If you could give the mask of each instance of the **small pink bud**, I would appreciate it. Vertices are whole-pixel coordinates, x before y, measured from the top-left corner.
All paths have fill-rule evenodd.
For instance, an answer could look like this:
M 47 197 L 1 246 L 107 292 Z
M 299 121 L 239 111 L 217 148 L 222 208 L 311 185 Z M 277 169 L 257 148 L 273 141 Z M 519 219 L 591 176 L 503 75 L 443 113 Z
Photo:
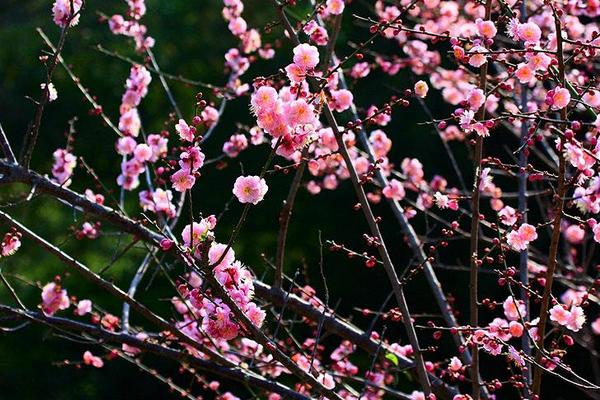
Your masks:
M 573 139 L 574 135 L 574 134 L 573 130 L 569 129 L 568 128 L 565 132 L 565 135 L 566 139 L 570 140 Z
M 567 335 L 563 335 L 562 340 L 563 338 L 563 340 L 567 346 L 573 346 L 574 342 L 573 338 L 571 336 Z
M 160 246 L 163 251 L 169 251 L 173 245 L 173 242 L 170 240 L 165 238 L 160 241 Z

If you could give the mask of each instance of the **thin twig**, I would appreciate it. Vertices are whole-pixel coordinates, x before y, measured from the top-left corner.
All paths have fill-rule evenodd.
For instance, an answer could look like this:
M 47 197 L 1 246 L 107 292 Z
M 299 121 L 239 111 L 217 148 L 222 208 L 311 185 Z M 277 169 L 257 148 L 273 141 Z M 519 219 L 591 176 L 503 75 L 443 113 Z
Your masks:
M 102 106 L 92 97 L 87 89 L 82 85 L 80 80 L 73 72 L 62 56 L 59 53 L 58 60 L 76 86 L 92 106 L 94 112 L 99 114 L 108 127 L 119 136 L 123 136 L 121 132 L 104 112 Z M 54 51 L 57 49 L 41 28 L 38 28 L 37 32 L 48 46 Z
M 57 47 L 53 50 L 53 54 L 46 72 L 46 81 L 44 86 L 41 91 L 41 97 L 37 104 L 36 112 L 32 124 L 25 137 L 21 153 L 21 163 L 25 168 L 29 167 L 32 154 L 35 147 L 41 124 L 44 109 L 50 98 L 50 85 L 54 73 L 58 64 L 60 54 L 64 46 L 69 28 L 73 19 L 77 17 L 83 8 L 84 2 L 77 11 L 70 7 L 70 15 L 67 19 L 65 25 L 62 29 Z
M 539 396 L 541 388 L 541 384 L 543 369 L 538 366 L 541 362 L 543 355 L 544 343 L 550 300 L 551 296 L 555 270 L 557 263 L 556 259 L 561 233 L 561 222 L 563 214 L 564 199 L 566 192 L 566 163 L 564 153 L 560 151 L 558 152 L 559 162 L 559 168 L 558 189 L 557 193 L 554 197 L 553 214 L 554 219 L 553 224 L 551 240 L 549 249 L 548 262 L 546 274 L 546 280 L 540 308 L 538 331 L 539 339 L 537 345 L 539 349 L 536 353 L 535 360 L 536 366 L 534 366 L 532 391 L 534 396 Z M 566 79 L 563 46 L 562 29 L 560 19 L 552 5 L 554 17 L 556 32 L 558 67 L 560 84 L 564 87 Z M 560 110 L 561 119 L 566 121 L 568 117 L 566 106 Z
M 4 154 L 8 161 L 14 164 L 18 163 L 17 162 L 15 155 L 9 142 L 6 134 L 1 123 L 0 124 L 0 143 L 2 147 Z
M 475 174 L 473 186 L 471 209 L 472 213 L 470 247 L 470 268 L 471 266 L 469 289 L 470 287 L 470 320 L 471 326 L 479 326 L 478 309 L 478 278 L 479 262 L 478 255 L 480 218 L 480 183 L 482 168 L 483 137 L 478 135 L 476 142 L 474 153 Z M 481 385 L 479 377 L 479 347 L 474 345 L 472 353 L 472 359 L 470 373 L 472 384 L 472 397 L 476 400 L 480 400 L 481 390 Z M 487 83 L 488 62 L 487 61 L 481 66 L 479 78 L 479 88 L 485 91 Z M 491 15 L 492 0 L 486 0 L 485 7 L 485 20 L 489 20 Z M 478 113 L 477 120 L 482 121 L 485 117 L 486 108 L 484 103 Z
M 282 283 L 283 266 L 286 243 L 287 233 L 295 201 L 307 163 L 306 161 L 302 161 L 297 168 L 288 193 L 286 200 L 285 200 L 279 216 L 279 224 L 280 226 L 277 239 L 277 246 L 275 262 L 276 269 L 273 286 L 280 288 Z M 307 146 L 302 153 L 303 160 L 305 158 L 308 152 Z

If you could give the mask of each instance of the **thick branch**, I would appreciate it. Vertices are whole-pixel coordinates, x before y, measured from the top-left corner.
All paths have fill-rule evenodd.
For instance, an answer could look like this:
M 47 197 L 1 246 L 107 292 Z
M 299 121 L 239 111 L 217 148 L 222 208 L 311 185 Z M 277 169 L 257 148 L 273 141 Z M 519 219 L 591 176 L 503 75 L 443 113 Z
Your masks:
M 561 223 L 566 192 L 566 166 L 565 157 L 562 151 L 558 151 L 559 163 L 558 191 L 554 197 L 553 218 L 554 218 L 548 260 L 546 275 L 546 280 L 540 309 L 538 331 L 539 339 L 537 343 L 537 350 L 535 360 L 533 384 L 532 391 L 534 396 L 539 396 L 541 389 L 541 384 L 543 369 L 539 367 L 542 360 L 544 349 L 544 341 L 555 270 L 557 264 L 556 260 L 561 233 Z M 560 19 L 555 10 L 554 12 L 557 46 L 557 53 L 560 84 L 565 88 L 565 65 L 564 60 L 562 30 Z M 560 110 L 561 120 L 567 121 L 568 116 L 566 106 Z
M 254 280 L 254 286 L 257 296 L 264 300 L 272 303 L 277 306 L 286 306 L 286 309 L 313 321 L 323 321 L 323 327 L 327 331 L 351 342 L 371 355 L 377 354 L 382 361 L 385 360 L 387 352 L 392 352 L 386 344 L 382 344 L 378 341 L 371 338 L 371 336 L 335 314 L 323 314 L 322 310 L 316 308 L 308 302 L 295 295 L 278 288 L 272 287 L 260 281 Z M 446 399 L 451 399 L 458 393 L 455 388 L 449 386 L 434 375 L 430 374 L 429 378 L 431 382 L 433 391 L 439 398 Z M 412 360 L 395 353 L 398 358 L 398 363 L 401 368 L 414 368 L 415 364 Z M 382 348 L 388 351 L 381 351 Z
M 105 206 L 89 201 L 85 196 L 66 188 L 35 172 L 20 166 L 11 164 L 5 160 L 0 160 L 0 172 L 2 175 L 0 179 L 0 183 L 11 182 L 19 182 L 31 185 L 37 190 L 44 192 L 65 202 L 71 206 L 95 215 L 99 218 L 109 222 L 118 227 L 121 231 L 129 233 L 145 241 L 158 245 L 161 239 L 165 237 L 145 227 L 137 221 L 131 219 L 120 212 Z
M 472 211 L 471 232 L 470 247 L 470 282 L 469 286 L 470 292 L 470 323 L 473 328 L 479 326 L 478 309 L 478 275 L 479 263 L 478 256 L 480 216 L 480 183 L 482 167 L 483 136 L 478 136 L 476 140 L 474 159 L 475 169 L 475 174 L 473 186 L 471 209 Z M 473 347 L 470 377 L 472 377 L 472 395 L 475 400 L 480 399 L 481 386 L 479 375 L 479 349 L 477 345 Z M 485 92 L 487 83 L 488 61 L 480 68 L 479 83 L 479 88 Z M 485 11 L 485 20 L 489 20 L 491 15 L 492 0 L 486 0 Z M 477 120 L 481 121 L 485 118 L 486 106 L 485 101 L 477 115 Z
M 142 304 L 132 298 L 119 288 L 113 284 L 105 280 L 91 270 L 86 266 L 47 241 L 13 218 L 0 210 L 0 220 L 3 221 L 16 228 L 25 236 L 42 247 L 42 248 L 55 256 L 68 266 L 72 268 L 87 280 L 102 288 L 116 298 L 130 305 L 133 309 L 150 322 L 153 323 L 161 329 L 170 333 L 184 343 L 216 360 L 218 360 L 224 365 L 234 365 L 232 363 L 221 356 L 201 343 L 197 342 L 185 334 Z
M 164 345 L 157 344 L 147 340 L 141 340 L 134 336 L 124 333 L 117 333 L 105 330 L 98 326 L 91 325 L 63 318 L 50 316 L 41 313 L 16 309 L 8 306 L 0 305 L 0 314 L 18 319 L 32 321 L 70 331 L 84 333 L 100 339 L 106 343 L 117 344 L 126 344 L 174 361 L 185 364 L 202 371 L 213 374 L 242 383 L 247 383 L 271 392 L 275 392 L 287 398 L 306 400 L 307 397 L 276 382 L 267 379 L 248 371 L 235 366 L 225 367 L 210 361 L 194 357 L 187 353 L 173 349 Z
M 303 159 L 297 168 L 287 196 L 279 216 L 280 229 L 279 229 L 277 241 L 277 249 L 275 263 L 276 268 L 274 281 L 273 285 L 276 287 L 281 287 L 283 274 L 283 268 L 285 251 L 287 234 L 288 229 L 293 210 L 296 197 L 300 186 L 307 162 L 305 159 L 306 155 L 306 151 L 303 151 L 302 157 Z

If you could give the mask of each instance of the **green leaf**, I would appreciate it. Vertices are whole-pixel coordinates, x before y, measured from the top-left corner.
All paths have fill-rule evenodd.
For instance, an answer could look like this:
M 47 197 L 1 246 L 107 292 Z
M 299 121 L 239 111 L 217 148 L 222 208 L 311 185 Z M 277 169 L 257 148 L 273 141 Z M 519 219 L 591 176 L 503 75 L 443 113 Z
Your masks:
M 398 358 L 395 354 L 391 353 L 387 353 L 385 357 L 386 359 L 390 361 L 396 366 L 398 366 L 399 362 Z

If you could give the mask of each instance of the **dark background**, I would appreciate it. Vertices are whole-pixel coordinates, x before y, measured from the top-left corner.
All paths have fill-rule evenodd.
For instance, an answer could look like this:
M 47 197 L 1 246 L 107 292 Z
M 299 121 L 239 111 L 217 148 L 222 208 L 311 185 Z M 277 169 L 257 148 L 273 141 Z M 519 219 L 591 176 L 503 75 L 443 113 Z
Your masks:
M 0 399 L 61 399 L 176 398 L 166 387 L 124 360 L 111 361 L 101 370 L 56 365 L 66 359 L 79 361 L 85 349 L 102 355 L 102 348 L 66 341 L 40 326 L 30 326 L 13 334 L 0 334 Z M 228 31 L 221 15 L 221 1 L 147 0 L 148 12 L 143 21 L 157 42 L 154 52 L 163 71 L 218 85 L 224 85 L 223 54 L 238 43 Z M 51 0 L 1 0 L 0 5 L 0 119 L 17 152 L 35 109 L 27 96 L 37 99 L 46 73 L 38 58 L 44 46 L 35 29 L 40 26 L 56 44 L 60 29 L 51 22 Z M 324 191 L 316 197 L 300 190 L 288 237 L 286 273 L 302 272 L 298 282 L 312 284 L 322 296 L 324 287 L 318 271 L 320 230 L 323 240 L 334 240 L 361 252 L 368 249 L 360 237 L 368 230 L 361 214 L 351 210 L 356 198 L 349 183 L 344 181 L 336 191 Z M 90 107 L 60 65 L 53 80 L 60 98 L 47 106 L 31 166 L 42 173 L 50 173 L 54 149 L 65 146 L 69 119 L 77 116 L 74 154 L 84 157 L 108 187 L 116 190 L 120 159 L 114 150 L 115 134 L 97 118 L 87 114 Z M 70 32 L 63 56 L 114 122 L 118 121 L 118 108 L 130 65 L 99 52 L 93 47 L 100 42 L 105 47 L 141 61 L 128 38 L 112 35 L 106 24 L 98 23 L 98 14 L 125 13 L 126 2 L 115 0 L 88 0 L 79 25 Z M 42 196 L 12 210 L 11 214 L 98 272 L 130 238 L 118 238 L 110 224 L 103 227 L 104 236 L 96 241 L 74 239 L 69 228 L 83 223 L 67 207 Z M 382 268 L 367 269 L 363 262 L 328 252 L 326 245 L 324 264 L 330 298 L 342 315 L 350 316 L 365 329 L 371 321 L 357 313 L 354 307 L 378 308 L 391 290 Z M 34 308 L 41 300 L 36 283 L 44 284 L 60 273 L 70 295 L 88 299 L 119 317 L 122 305 L 67 272 L 63 264 L 26 241 L 17 256 L 0 260 L 3 271 L 9 275 L 28 306 Z M 390 157 L 398 165 L 405 156 L 420 158 L 429 180 L 437 173 L 446 176 L 451 186 L 459 185 L 438 135 L 429 126 L 416 124 L 427 119 L 417 102 L 406 109 L 395 109 L 392 123 L 383 129 L 395 141 Z M 265 201 L 253 208 L 235 246 L 236 256 L 268 282 L 272 280 L 261 254 L 271 259 L 275 256 L 278 213 L 292 177 L 276 173 L 267 177 L 269 191 Z M 269 150 L 266 146 L 252 147 L 220 170 L 208 166 L 194 189 L 194 211 L 218 215 L 231 195 L 231 187 L 242 166 L 246 174 L 258 172 Z M 392 78 L 377 71 L 358 83 L 350 82 L 359 108 L 382 103 L 395 93 L 410 86 L 417 78 L 406 72 Z M 247 97 L 230 102 L 217 130 L 204 149 L 208 158 L 219 156 L 223 142 L 236 131 L 236 123 L 251 124 Z M 155 74 L 149 92 L 139 108 L 145 131 L 152 134 L 164 128 L 171 108 Z M 386 205 L 374 207 L 384 220 L 384 235 L 400 272 L 411 262 L 411 255 Z M 167 317 L 173 313 L 167 299 L 174 293 L 164 277 L 158 273 L 149 290 L 143 290 L 149 282 L 148 274 L 137 297 Z M 352 21 L 350 14 L 372 15 L 371 4 L 355 1 L 345 15 L 344 27 L 338 41 L 338 54 L 349 54 L 348 41 L 361 42 L 368 30 Z M 283 38 L 274 61 L 258 61 L 243 78 L 248 83 L 253 76 L 273 74 L 291 59 L 291 50 L 277 26 L 262 38 L 266 41 Z M 436 305 L 422 277 L 417 277 L 406 291 L 413 314 L 437 312 Z M 130 251 L 111 267 L 107 275 L 125 289 L 143 256 L 142 248 Z M 455 295 L 458 310 L 465 310 L 468 299 L 466 273 L 440 270 L 439 275 L 445 290 Z M 275 19 L 270 0 L 247 0 L 243 16 L 251 27 L 261 28 Z M 168 82 L 187 120 L 193 115 L 194 97 L 198 89 L 176 82 Z M 217 239 L 225 243 L 242 210 L 239 204 L 234 202 L 218 225 Z M 459 264 L 466 259 L 467 243 L 459 240 L 441 254 L 448 264 Z M 465 144 L 451 143 L 468 183 L 473 178 Z M 145 361 L 185 385 L 190 377 L 177 377 L 177 366 L 145 357 Z M 80 191 L 95 186 L 85 170 L 77 168 L 72 189 Z M 427 99 L 437 117 L 449 113 L 436 92 Z M 440 232 L 435 222 L 420 218 L 414 220 L 418 232 Z M 389 323 L 386 332 L 391 341 L 407 342 L 398 324 Z M 29 188 L 14 188 L 2 191 L 3 204 L 25 194 Z M 498 290 L 492 275 L 484 274 L 481 279 L 486 297 Z M 389 54 L 398 53 L 397 44 L 379 39 L 374 48 Z M 137 193 L 127 193 L 127 210 L 137 212 Z M 398 388 L 410 392 L 414 387 L 401 376 Z M 364 370 L 371 360 L 357 353 L 356 360 Z M 454 351 L 444 339 L 439 357 Z M 432 343 L 429 331 L 422 334 L 424 344 Z M 11 302 L 5 290 L 0 288 L 2 302 Z M 239 387 L 234 393 L 245 399 L 246 393 Z M 515 146 L 515 141 L 504 136 L 507 145 Z M 208 93 L 204 93 L 211 102 L 217 100 Z M 336 340 L 326 339 L 326 343 L 337 345 Z M 275 164 L 287 165 L 280 157 Z M 182 272 L 177 265 L 172 275 Z M 300 2 L 299 15 L 305 2 Z

